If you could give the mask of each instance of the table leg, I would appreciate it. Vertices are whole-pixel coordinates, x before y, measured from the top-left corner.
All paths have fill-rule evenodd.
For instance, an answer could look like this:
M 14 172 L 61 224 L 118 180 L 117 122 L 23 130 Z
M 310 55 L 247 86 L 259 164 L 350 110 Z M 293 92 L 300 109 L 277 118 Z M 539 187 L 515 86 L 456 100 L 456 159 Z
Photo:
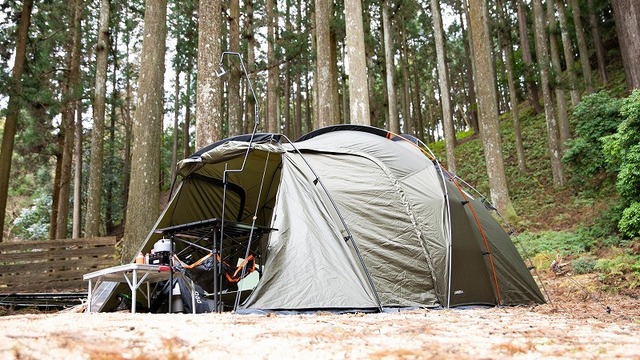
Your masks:
M 191 291 L 192 309 L 192 313 L 195 314 L 196 314 L 195 300 L 195 286 L 193 280 L 191 280 Z
M 92 281 L 93 280 L 89 279 L 88 284 L 88 293 L 87 304 L 87 308 L 86 312 L 89 313 L 91 312 L 91 308 L 92 304 L 91 300 L 92 296 Z
M 132 295 L 131 297 L 132 301 L 131 310 L 132 313 L 136 313 L 136 296 L 138 285 L 137 275 L 137 271 L 135 268 L 133 271 L 133 276 L 131 290 Z

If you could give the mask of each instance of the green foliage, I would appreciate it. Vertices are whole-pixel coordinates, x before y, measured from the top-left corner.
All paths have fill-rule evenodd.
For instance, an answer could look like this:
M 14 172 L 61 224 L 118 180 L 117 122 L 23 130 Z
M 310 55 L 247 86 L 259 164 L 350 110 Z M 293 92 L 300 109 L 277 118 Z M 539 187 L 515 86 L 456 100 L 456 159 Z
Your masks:
M 596 263 L 597 263 L 596 259 L 591 256 L 585 256 L 576 259 L 571 262 L 572 270 L 577 274 L 583 274 L 592 272 L 595 268 Z
M 615 99 L 604 92 L 599 92 L 587 96 L 575 107 L 571 120 L 575 128 L 575 138 L 568 142 L 566 151 L 563 157 L 563 162 L 568 165 L 572 175 L 571 184 L 577 189 L 600 189 L 603 179 L 602 174 L 611 177 L 612 173 L 607 167 L 602 155 L 602 138 L 614 134 L 623 118 L 620 113 L 621 100 Z
M 614 248 L 614 253 L 611 257 L 600 259 L 596 262 L 594 269 L 599 270 L 602 275 L 602 281 L 606 284 L 618 287 L 619 286 L 624 286 L 630 289 L 640 287 L 640 255 L 632 253 L 626 250 L 618 248 Z
M 556 253 L 562 256 L 580 254 L 588 252 L 593 246 L 595 242 L 594 238 L 587 233 L 579 231 L 575 233 L 555 231 L 546 231 L 548 232 L 530 233 L 524 233 L 517 237 L 524 249 L 528 254 L 551 253 Z
M 616 183 L 616 188 L 618 192 L 623 210 L 618 226 L 620 231 L 628 238 L 640 235 L 640 207 L 639 203 L 640 197 L 640 90 L 635 90 L 628 98 L 624 99 L 620 112 L 624 119 L 615 134 L 605 137 L 603 151 L 606 161 L 610 167 L 618 170 L 618 175 Z
M 50 195 L 42 195 L 34 199 L 34 202 L 32 206 L 22 209 L 19 215 L 14 221 L 12 231 L 17 238 L 28 240 L 39 240 L 48 238 L 49 226 L 49 211 L 52 205 L 52 200 Z
M 636 236 L 640 235 L 640 202 L 635 202 L 625 209 L 619 222 L 619 229 L 622 234 L 630 238 Z

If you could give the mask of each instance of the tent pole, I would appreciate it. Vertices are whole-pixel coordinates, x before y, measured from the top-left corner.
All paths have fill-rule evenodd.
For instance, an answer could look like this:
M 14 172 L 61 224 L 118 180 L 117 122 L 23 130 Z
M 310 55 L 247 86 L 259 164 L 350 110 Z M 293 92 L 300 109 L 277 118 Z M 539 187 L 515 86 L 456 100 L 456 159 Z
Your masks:
M 374 284 L 370 273 L 367 267 L 349 228 L 343 216 L 333 198 L 314 169 L 311 166 L 303 155 L 295 145 L 286 135 L 282 135 L 286 140 L 300 156 L 315 177 L 315 183 L 320 184 L 320 185 L 327 196 L 338 216 L 347 234 L 347 236 L 343 239 L 346 241 L 351 241 L 352 244 L 362 267 L 377 304 L 379 312 L 383 312 L 383 308 L 381 301 Z
M 225 207 L 226 194 L 228 178 L 228 172 L 243 172 L 252 146 L 259 122 L 259 114 L 258 101 L 247 71 L 241 54 L 237 52 L 232 52 L 226 51 L 221 54 L 219 65 L 219 69 L 215 71 L 216 76 L 221 77 L 227 72 L 223 67 L 223 61 L 225 56 L 238 56 L 241 68 L 247 80 L 248 85 L 254 99 L 254 126 L 251 135 L 248 147 L 247 147 L 241 167 L 238 169 L 233 169 L 229 170 L 226 163 L 223 175 L 223 199 L 222 214 L 220 232 L 220 258 L 221 256 L 220 266 L 222 263 L 222 250 L 224 237 Z M 222 284 L 222 271 L 220 271 L 220 284 Z M 217 267 L 217 265 L 215 265 L 214 272 Z M 214 279 L 216 278 L 214 273 Z

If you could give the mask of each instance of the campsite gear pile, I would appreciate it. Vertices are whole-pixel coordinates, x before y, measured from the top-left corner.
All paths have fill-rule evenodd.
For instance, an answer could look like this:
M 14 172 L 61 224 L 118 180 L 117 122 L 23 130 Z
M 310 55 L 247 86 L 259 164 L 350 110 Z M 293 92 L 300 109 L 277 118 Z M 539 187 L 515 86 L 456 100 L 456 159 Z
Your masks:
M 176 252 L 199 247 L 212 250 L 211 263 L 220 284 L 224 278 L 223 263 L 235 264 L 251 255 L 261 276 L 244 301 L 231 307 L 237 311 L 276 310 L 297 310 L 382 311 L 389 308 L 420 307 L 451 307 L 467 305 L 516 305 L 545 302 L 543 295 L 508 234 L 493 216 L 494 209 L 474 197 L 432 157 L 409 138 L 371 127 L 351 125 L 339 125 L 316 130 L 293 142 L 278 134 L 244 135 L 213 143 L 178 163 L 177 172 L 181 179 L 170 201 L 142 247 L 143 253 L 162 236 L 157 229 L 210 219 L 219 219 L 223 222 L 215 236 L 186 237 L 176 244 Z M 257 227 L 273 229 L 257 237 L 227 235 L 224 222 L 244 224 L 250 229 Z M 195 281 L 204 288 L 210 288 L 212 270 L 208 279 Z M 227 281 L 216 293 L 226 292 L 231 285 Z

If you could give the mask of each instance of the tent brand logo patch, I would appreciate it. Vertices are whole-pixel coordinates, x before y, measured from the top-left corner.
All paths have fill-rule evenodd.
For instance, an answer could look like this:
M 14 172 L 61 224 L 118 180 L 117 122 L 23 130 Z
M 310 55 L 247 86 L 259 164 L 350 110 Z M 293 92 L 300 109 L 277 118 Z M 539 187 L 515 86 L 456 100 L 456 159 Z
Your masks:
M 464 291 L 462 290 L 456 290 L 455 292 L 454 290 L 454 295 L 463 295 L 464 293 Z

